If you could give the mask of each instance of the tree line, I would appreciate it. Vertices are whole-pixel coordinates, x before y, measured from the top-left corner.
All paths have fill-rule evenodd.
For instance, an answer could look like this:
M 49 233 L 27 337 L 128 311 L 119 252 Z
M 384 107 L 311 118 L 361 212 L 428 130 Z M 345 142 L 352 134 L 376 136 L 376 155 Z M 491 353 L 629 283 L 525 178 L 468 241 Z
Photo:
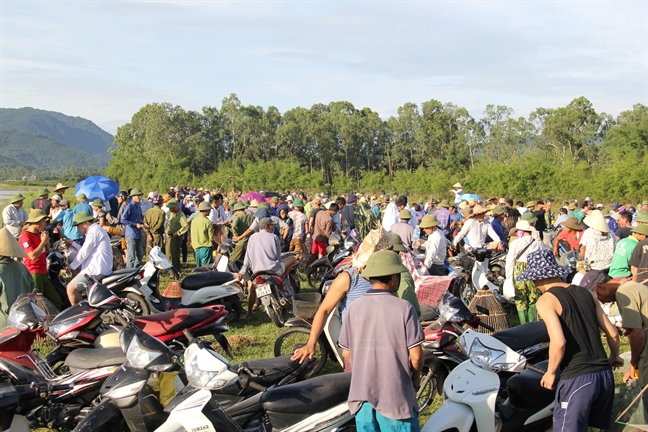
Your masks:
M 648 185 L 643 174 L 648 146 L 648 107 L 639 104 L 615 117 L 597 111 L 586 97 L 576 98 L 564 107 L 535 109 L 528 117 L 516 117 L 513 108 L 501 105 L 487 105 L 480 119 L 474 118 L 464 107 L 432 100 L 419 104 L 407 103 L 398 108 L 397 115 L 385 120 L 369 108 L 358 109 L 346 101 L 312 105 L 310 109 L 297 107 L 282 113 L 275 107 L 245 105 L 233 94 L 223 100 L 220 107 L 204 107 L 200 113 L 168 103 L 152 103 L 141 108 L 128 123 L 118 128 L 114 143 L 113 158 L 105 174 L 125 185 L 161 190 L 178 183 L 226 189 L 331 190 L 340 193 L 352 191 L 407 192 L 443 197 L 455 181 L 462 181 L 465 189 L 487 195 L 539 198 L 548 196 L 568 198 L 590 195 L 599 200 L 638 200 L 648 198 Z

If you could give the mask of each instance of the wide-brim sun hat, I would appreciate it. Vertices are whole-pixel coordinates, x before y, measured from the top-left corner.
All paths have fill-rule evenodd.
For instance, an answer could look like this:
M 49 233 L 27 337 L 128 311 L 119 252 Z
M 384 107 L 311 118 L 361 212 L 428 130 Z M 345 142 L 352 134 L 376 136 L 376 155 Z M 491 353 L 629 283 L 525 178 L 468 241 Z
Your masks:
M 32 209 L 29 214 L 29 218 L 24 222 L 32 224 L 33 223 L 37 223 L 44 219 L 48 217 L 41 209 Z
M 532 232 L 533 228 L 528 221 L 524 220 L 518 220 L 515 226 L 515 229 L 528 232 Z
M 393 247 L 393 241 L 389 233 L 380 226 L 378 228 L 370 231 L 364 239 L 354 254 L 352 258 L 352 266 L 358 269 L 364 268 L 370 256 L 377 251 L 389 249 Z
M 602 215 L 589 215 L 584 218 L 583 222 L 589 227 L 600 232 L 606 233 L 610 233 L 610 229 L 607 223 Z
M 419 226 L 424 229 L 427 228 L 432 228 L 432 227 L 440 225 L 440 221 L 433 215 L 427 215 L 422 218 Z
M 54 190 L 55 192 L 61 190 L 65 190 L 69 188 L 69 186 L 66 186 L 59 182 L 55 187 Z
M 567 208 L 568 208 L 568 210 L 572 211 L 577 209 L 577 206 L 576 205 L 572 203 L 573 204 L 569 204 Z
M 473 214 L 477 215 L 479 214 L 486 213 L 490 210 L 489 209 L 478 204 L 474 206 L 472 210 L 473 212 Z
M 94 217 L 84 212 L 80 212 L 80 213 L 75 214 L 73 218 L 73 226 L 76 226 L 82 223 L 89 221 L 94 221 Z
M 13 257 L 18 258 L 22 258 L 26 257 L 26 253 L 24 251 L 20 246 L 17 240 L 13 236 L 5 227 L 0 230 L 0 256 Z
M 392 250 L 395 252 L 405 252 L 408 250 L 404 245 L 402 239 L 398 234 L 391 232 L 389 234 L 391 237 L 393 241 L 393 245 Z
M 559 265 L 554 256 L 552 251 L 546 249 L 530 252 L 527 256 L 527 269 L 517 276 L 516 280 L 521 281 L 531 280 L 531 281 L 547 279 L 565 276 L 572 272 L 571 267 L 561 266 Z
M 473 210 L 469 207 L 467 207 L 460 210 L 460 214 L 466 219 L 470 218 L 470 217 L 474 216 Z
M 561 223 L 563 227 L 572 229 L 580 231 L 583 230 L 582 226 L 578 223 L 578 219 L 574 217 L 569 217 L 569 218 Z
M 398 274 L 409 271 L 403 264 L 399 256 L 396 252 L 389 250 L 380 250 L 371 255 L 367 261 L 366 266 L 362 269 L 361 274 L 364 278 L 368 278 L 389 276 Z

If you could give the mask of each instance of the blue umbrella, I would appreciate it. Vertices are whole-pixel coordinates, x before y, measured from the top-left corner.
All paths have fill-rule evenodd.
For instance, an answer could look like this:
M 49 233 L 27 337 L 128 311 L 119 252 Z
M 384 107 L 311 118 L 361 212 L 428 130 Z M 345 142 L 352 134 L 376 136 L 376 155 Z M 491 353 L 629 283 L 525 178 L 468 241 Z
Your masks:
M 104 176 L 91 176 L 84 180 L 83 180 L 76 185 L 75 196 L 83 193 L 87 196 L 89 201 L 99 198 L 106 201 L 116 196 L 119 192 L 119 184 L 116 182 Z
M 481 201 L 481 199 L 478 195 L 474 194 L 463 194 L 459 196 L 460 200 L 464 201 L 464 200 L 466 201 L 471 198 L 472 198 L 476 201 Z

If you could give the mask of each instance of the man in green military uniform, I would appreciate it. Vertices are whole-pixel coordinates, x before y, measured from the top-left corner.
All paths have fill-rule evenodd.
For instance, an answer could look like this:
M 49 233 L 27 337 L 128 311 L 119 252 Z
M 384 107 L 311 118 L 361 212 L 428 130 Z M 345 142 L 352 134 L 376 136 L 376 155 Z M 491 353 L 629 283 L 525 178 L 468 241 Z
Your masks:
M 408 270 L 400 273 L 400 282 L 397 294 L 398 297 L 411 303 L 419 317 L 421 314 L 421 308 L 416 295 L 415 284 L 412 276 Z M 400 252 L 409 254 L 410 252 L 404 245 L 401 237 L 397 233 L 390 232 L 393 242 L 393 246 L 391 250 L 398 253 L 400 257 Z
M 180 210 L 178 201 L 174 199 L 170 199 L 167 203 L 167 206 L 170 212 L 166 232 L 166 236 L 167 240 L 166 245 L 166 253 L 170 258 L 174 268 L 173 271 L 176 277 L 180 274 L 181 270 L 180 253 L 181 255 L 182 238 L 189 228 L 184 213 Z
M 240 201 L 233 205 L 232 210 L 236 213 L 230 227 L 233 237 L 240 237 L 229 259 L 230 262 L 235 262 L 243 259 L 247 248 L 248 238 L 250 237 L 241 237 L 255 220 L 254 216 L 246 213 L 245 210 L 248 207 L 242 202 Z
M 162 197 L 156 194 L 152 199 L 153 207 L 149 209 L 145 212 L 143 220 L 144 224 L 144 229 L 147 235 L 148 244 L 149 248 L 153 248 L 154 246 L 158 246 L 164 250 L 164 236 L 166 213 L 161 209 L 162 201 Z
M 355 215 L 355 225 L 359 232 L 361 240 L 364 239 L 371 230 L 376 228 L 376 223 L 377 221 L 376 216 L 369 207 L 365 199 L 361 198 L 356 206 L 354 211 Z
M 196 261 L 196 266 L 199 267 L 211 263 L 213 259 L 212 254 L 212 247 L 214 239 L 214 233 L 213 226 L 208 217 L 207 217 L 211 210 L 210 204 L 206 202 L 201 202 L 198 208 L 199 215 L 195 216 L 191 223 L 191 242 L 194 250 Z

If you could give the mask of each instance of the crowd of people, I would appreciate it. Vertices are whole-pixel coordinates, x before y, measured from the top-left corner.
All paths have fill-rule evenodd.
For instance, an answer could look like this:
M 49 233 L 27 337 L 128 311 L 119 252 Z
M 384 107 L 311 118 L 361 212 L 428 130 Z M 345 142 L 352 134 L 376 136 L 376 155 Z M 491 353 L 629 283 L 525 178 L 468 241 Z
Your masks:
M 573 404 L 581 413 L 568 412 L 566 405 L 554 415 L 581 431 L 581 424 L 604 425 L 599 417 L 588 418 L 581 405 L 608 407 L 608 399 L 595 399 L 609 390 L 609 369 L 620 364 L 617 334 L 588 290 L 602 302 L 616 301 L 625 327 L 629 331 L 632 356 L 626 380 L 648 375 L 648 354 L 643 353 L 646 341 L 644 325 L 648 320 L 648 200 L 636 207 L 614 202 L 607 207 L 588 198 L 557 204 L 553 199 L 522 201 L 505 198 L 482 199 L 475 195 L 465 195 L 459 182 L 445 198 L 416 203 L 407 196 L 354 193 L 337 197 L 322 193 L 309 196 L 305 192 L 261 193 L 262 199 L 249 199 L 234 188 L 230 192 L 182 186 L 170 187 L 167 191 L 146 193 L 137 188 L 121 191 L 107 202 L 78 194 L 73 205 L 65 197 L 68 187 L 59 183 L 50 197 L 50 190 L 42 189 L 26 211 L 22 194 L 13 196 L 3 212 L 2 246 L 0 250 L 0 326 L 4 326 L 9 307 L 20 293 L 36 288 L 59 309 L 62 302 L 47 275 L 46 259 L 55 238 L 78 252 L 69 266 L 75 275 L 66 288 L 70 305 L 79 302 L 89 276 L 106 276 L 113 271 L 115 256 L 109 237 L 119 237 L 127 268 L 134 268 L 142 264 L 146 248 L 161 247 L 173 263 L 172 276 L 178 277 L 187 265 L 188 251 L 193 250 L 197 267 L 213 263 L 215 248 L 229 238 L 236 244 L 229 259 L 241 269 L 236 276 L 242 280 L 247 272 L 271 271 L 285 276 L 302 256 L 308 264 L 324 255 L 332 235 L 342 238 L 354 231 L 364 241 L 346 271 L 336 278 L 313 321 L 309 342 L 292 356 L 300 362 L 314 355 L 316 343 L 328 317 L 339 304 L 343 327 L 340 339 L 347 370 L 360 363 L 363 371 L 394 370 L 400 390 L 395 392 L 369 374 L 354 373 L 349 403 L 360 423 L 367 423 L 367 430 L 417 430 L 418 422 L 411 391 L 418 385 L 421 358 L 420 345 L 423 339 L 419 322 L 422 309 L 416 298 L 412 268 L 418 268 L 432 276 L 446 276 L 446 257 L 483 248 L 507 251 L 505 273 L 512 283 L 520 324 L 542 318 L 547 324 L 551 340 L 549 369 L 542 382 L 545 387 L 554 388 L 558 366 L 563 372 L 560 382 L 576 390 L 590 374 L 595 385 L 586 402 L 576 395 Z M 583 280 L 584 292 L 563 280 L 570 254 L 587 275 Z M 371 351 L 384 342 L 384 334 L 393 334 L 392 351 L 397 354 L 389 363 Z M 611 355 L 605 357 L 598 331 L 607 335 Z M 254 290 L 250 290 L 248 317 L 254 312 Z M 282 257 L 282 252 L 292 252 L 297 256 Z M 395 302 L 391 293 L 403 301 Z

